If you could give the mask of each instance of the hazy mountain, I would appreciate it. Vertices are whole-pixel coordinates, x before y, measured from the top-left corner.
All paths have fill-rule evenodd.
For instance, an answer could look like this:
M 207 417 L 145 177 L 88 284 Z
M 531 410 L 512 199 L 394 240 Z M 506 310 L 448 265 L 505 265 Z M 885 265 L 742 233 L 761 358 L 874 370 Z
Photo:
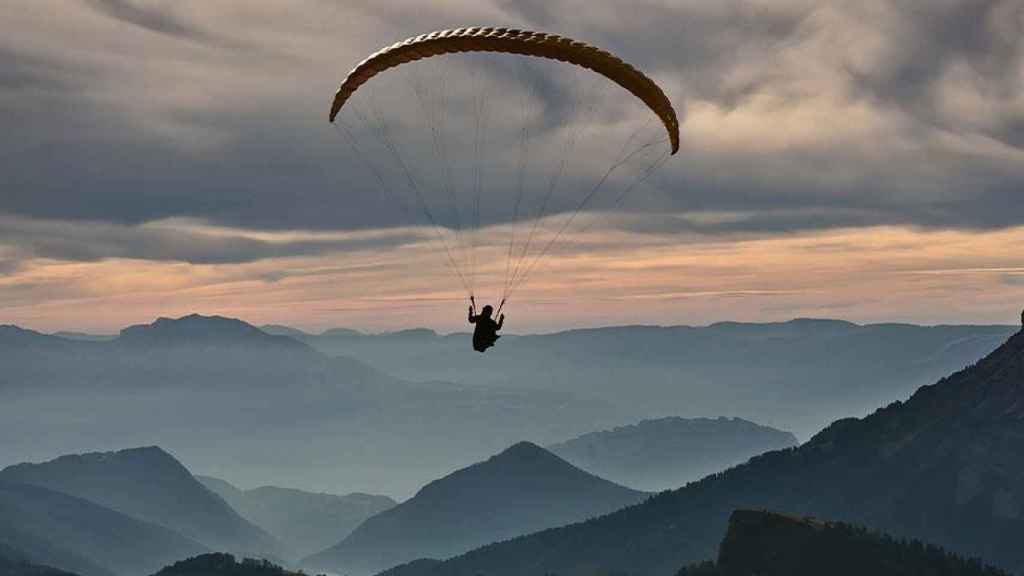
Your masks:
M 29 559 L 27 555 L 10 547 L 0 542 L 0 576 L 76 576 L 69 572 L 48 566 L 32 563 Z
M 528 564 L 530 573 L 592 574 L 595 568 L 639 574 L 669 575 L 682 565 L 714 557 L 717 534 L 723 534 L 729 514 L 737 508 L 771 509 L 852 522 L 901 537 L 919 538 L 1012 571 L 1024 571 L 1024 549 L 1020 545 L 1024 521 L 1024 332 L 1016 335 L 976 365 L 917 391 L 909 400 L 890 405 L 865 418 L 837 421 L 802 446 L 754 457 L 750 462 L 671 492 L 665 492 L 641 504 L 588 522 L 559 528 L 483 548 L 437 565 L 395 571 L 400 574 L 465 575 L 484 573 L 493 576 L 522 573 Z
M 88 500 L 137 519 L 169 528 L 212 549 L 245 552 L 249 554 L 276 557 L 282 553 L 279 543 L 263 531 L 242 518 L 219 497 L 203 486 L 173 457 L 156 446 L 111 452 L 68 455 L 40 464 L 19 464 L 0 470 L 0 481 L 36 485 Z
M 901 324 L 860 325 L 836 320 L 801 319 L 778 323 L 754 324 L 726 322 L 703 327 L 677 326 L 623 326 L 524 336 L 506 335 L 483 363 L 477 354 L 470 354 L 468 334 L 437 335 L 426 329 L 385 334 L 336 337 L 310 336 L 303 341 L 327 354 L 354 357 L 394 376 L 414 380 L 442 380 L 468 384 L 558 390 L 615 405 L 629 418 L 620 422 L 667 416 L 701 417 L 726 413 L 785 429 L 805 439 L 836 418 L 865 415 L 876 407 L 911 394 L 913 390 L 978 360 L 995 348 L 1017 329 L 1009 326 L 917 326 Z M 508 329 L 514 330 L 514 318 L 509 318 Z
M 260 330 L 268 334 L 278 336 L 286 336 L 298 340 L 315 336 L 298 329 L 287 326 L 281 325 L 268 324 L 259 326 Z
M 322 550 L 342 540 L 366 519 L 396 505 L 395 501 L 385 496 L 354 493 L 342 496 L 324 493 L 315 493 L 286 488 L 267 486 L 246 490 L 242 490 L 223 480 L 206 476 L 196 476 L 205 486 L 219 495 L 245 518 L 264 529 L 287 546 L 290 553 L 300 558 Z
M 133 518 L 90 501 L 34 485 L 0 482 L 0 543 L 20 553 L 28 562 L 50 566 L 85 576 L 133 576 L 150 573 L 174 560 L 208 551 L 204 546 L 169 529 Z
M 633 425 L 587 434 L 565 442 L 549 446 L 548 450 L 579 467 L 609 480 L 646 491 L 657 491 L 674 488 L 746 461 L 751 457 L 768 451 L 795 446 L 799 442 L 791 433 L 759 425 L 739 418 L 691 419 L 674 417 L 644 421 Z
M 195 467 L 220 477 L 330 491 L 387 493 L 405 498 L 429 480 L 494 453 L 529 434 L 532 441 L 550 442 L 591 430 L 594 422 L 621 422 L 617 407 L 558 391 L 487 388 L 438 381 L 408 382 L 385 374 L 351 358 L 327 356 L 292 338 L 270 335 L 235 319 L 192 316 L 126 329 L 111 342 L 79 342 L 12 328 L 0 329 L 0 437 L 19 437 L 17 443 L 0 443 L 0 462 L 37 461 L 63 453 L 88 451 L 97 447 L 160 444 Z
M 87 341 L 109 341 L 115 339 L 117 335 L 99 334 L 95 334 L 71 331 L 61 331 L 53 333 L 53 336 L 72 340 Z
M 300 573 L 292 572 L 265 560 L 246 558 L 238 562 L 233 555 L 222 553 L 210 553 L 179 561 L 160 570 L 153 576 L 305 576 Z
M 586 473 L 536 445 L 522 442 L 485 461 L 460 470 L 425 486 L 411 499 L 369 519 L 339 544 L 304 561 L 302 565 L 341 574 L 366 575 L 419 558 L 446 558 L 486 543 L 506 539 L 540 529 L 596 516 L 641 501 L 646 495 Z
M 898 541 L 889 536 L 875 533 L 848 524 L 827 522 L 756 511 L 735 511 L 730 518 L 728 530 L 721 545 L 716 563 L 707 562 L 681 569 L 676 576 L 818 576 L 826 574 L 833 576 L 905 576 L 915 574 L 927 574 L 931 576 L 1009 576 L 1006 572 L 949 554 L 941 548 L 916 541 Z

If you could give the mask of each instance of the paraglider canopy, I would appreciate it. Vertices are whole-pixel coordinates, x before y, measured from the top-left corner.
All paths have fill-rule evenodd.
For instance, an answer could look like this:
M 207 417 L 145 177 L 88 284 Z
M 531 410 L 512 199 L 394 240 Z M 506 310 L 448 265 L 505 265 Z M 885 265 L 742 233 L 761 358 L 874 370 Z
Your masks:
M 499 27 L 474 27 L 437 31 L 403 40 L 368 56 L 348 73 L 331 102 L 329 117 L 347 141 L 352 154 L 381 194 L 392 197 L 408 214 L 419 213 L 434 232 L 448 264 L 470 298 L 484 282 L 495 287 L 499 312 L 542 260 L 565 237 L 581 212 L 610 212 L 621 206 L 629 191 L 645 181 L 680 147 L 679 118 L 667 95 L 654 80 L 613 54 L 580 41 L 554 34 Z M 624 98 L 604 94 L 617 86 L 626 91 Z M 346 186 L 353 190 L 361 185 L 354 177 Z M 582 77 L 592 76 L 589 86 Z

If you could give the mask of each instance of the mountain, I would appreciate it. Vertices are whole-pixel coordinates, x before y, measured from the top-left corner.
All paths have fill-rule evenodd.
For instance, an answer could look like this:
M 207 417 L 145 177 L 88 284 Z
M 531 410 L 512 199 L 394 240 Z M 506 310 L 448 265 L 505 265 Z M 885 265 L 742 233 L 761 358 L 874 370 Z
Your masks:
M 245 552 L 251 554 L 277 556 L 282 552 L 280 546 L 272 537 L 242 518 L 222 499 L 204 487 L 173 457 L 156 446 L 118 451 L 65 456 L 40 464 L 25 463 L 8 467 L 0 471 L 0 481 L 35 485 L 85 499 L 136 519 L 163 526 L 213 549 Z
M 219 495 L 246 519 L 265 530 L 287 546 L 290 552 L 300 558 L 322 550 L 344 539 L 359 525 L 369 517 L 395 506 L 396 502 L 389 497 L 357 493 L 342 496 L 269 486 L 242 490 L 220 479 L 204 476 L 196 476 L 206 487 Z
M 673 488 L 741 463 L 758 454 L 797 445 L 797 438 L 793 434 L 737 418 L 693 419 L 672 417 L 643 421 L 637 424 L 583 435 L 574 439 L 546 447 L 553 453 L 583 469 L 618 483 L 647 491 L 658 491 Z
M 681 569 L 676 576 L 812 576 L 826 574 L 833 576 L 904 576 L 912 574 L 927 574 L 933 576 L 1010 576 L 1005 572 L 982 564 L 976 560 L 966 560 L 948 553 L 941 548 L 916 541 L 901 541 L 844 523 L 823 522 L 808 518 L 798 518 L 767 512 L 739 510 L 730 517 L 728 530 L 720 547 L 717 563 L 707 562 Z
M 246 347 L 267 349 L 279 351 L 290 350 L 300 353 L 312 351 L 308 346 L 287 336 L 269 334 L 251 325 L 240 320 L 216 316 L 204 316 L 193 314 L 178 319 L 160 318 L 153 323 L 132 326 L 122 329 L 116 343 L 126 347 L 163 349 L 181 347 L 212 349 L 222 352 L 226 349 Z
M 298 329 L 282 325 L 269 324 L 259 326 L 260 330 L 270 335 L 279 336 L 286 336 L 298 340 L 314 336 L 313 335 Z
M 680 566 L 714 557 L 716 535 L 724 532 L 729 515 L 736 509 L 770 509 L 855 523 L 899 537 L 918 538 L 1014 572 L 1024 571 L 1024 549 L 1019 545 L 1024 523 L 1024 334 L 1020 332 L 975 365 L 921 389 L 905 402 L 896 402 L 864 418 L 839 420 L 801 446 L 756 456 L 747 463 L 600 518 L 480 548 L 442 563 L 400 570 L 395 574 L 466 575 L 484 573 L 493 576 L 522 573 L 528 564 L 530 573 L 589 574 L 597 569 L 655 576 L 673 574 Z
M 339 544 L 304 561 L 306 567 L 341 574 L 367 575 L 418 558 L 446 558 L 486 543 L 510 538 L 543 528 L 581 520 L 639 502 L 646 494 L 623 487 L 586 473 L 536 445 L 522 441 L 483 462 L 464 468 L 425 486 L 411 499 L 369 519 Z
M 95 503 L 37 486 L 0 482 L 0 543 L 5 549 L 16 550 L 21 559 L 30 563 L 50 566 L 84 576 L 131 576 L 150 573 L 174 560 L 208 551 L 204 546 L 169 529 L 135 519 Z
M 305 576 L 300 573 L 288 571 L 266 560 L 261 560 L 246 558 L 238 562 L 233 555 L 224 553 L 210 553 L 179 561 L 160 570 L 153 576 Z
M 918 326 L 902 324 L 861 325 L 837 320 L 797 319 L 792 321 L 761 324 L 726 322 L 703 326 L 620 326 L 576 330 L 540 335 L 506 335 L 484 362 L 469 350 L 468 334 L 437 335 L 428 330 L 337 337 L 311 336 L 302 340 L 326 354 L 353 357 L 393 376 L 416 381 L 439 380 L 471 385 L 554 391 L 583 396 L 617 407 L 621 414 L 618 423 L 674 415 L 696 418 L 718 413 L 738 416 L 794 432 L 805 439 L 835 419 L 869 414 L 872 409 L 911 394 L 915 389 L 974 362 L 990 352 L 1017 329 L 1009 326 Z M 510 316 L 507 328 L 514 331 L 514 318 Z

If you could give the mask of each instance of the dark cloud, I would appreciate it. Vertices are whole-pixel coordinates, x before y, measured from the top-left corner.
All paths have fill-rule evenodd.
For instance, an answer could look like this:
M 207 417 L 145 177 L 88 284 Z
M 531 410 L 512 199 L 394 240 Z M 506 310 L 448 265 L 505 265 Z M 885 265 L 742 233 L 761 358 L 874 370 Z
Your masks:
M 155 5 L 151 3 L 142 3 L 132 0 L 87 0 L 88 4 L 92 6 L 98 11 L 113 18 L 153 32 L 173 37 L 204 43 L 211 43 L 215 38 L 202 29 L 186 21 L 174 12 L 175 3 L 163 2 Z
M 279 257 L 318 255 L 328 253 L 395 247 L 423 240 L 414 234 L 395 234 L 336 238 L 288 239 L 273 241 L 231 234 L 210 232 L 171 225 L 131 227 L 97 223 L 73 223 L 49 221 L 28 221 L 7 218 L 0 221 L 0 228 L 5 242 L 16 247 L 21 260 L 36 257 L 75 261 L 95 261 L 110 258 L 143 259 L 157 261 L 181 261 L 196 264 L 235 264 Z M 16 261 L 0 261 L 0 265 L 17 265 Z

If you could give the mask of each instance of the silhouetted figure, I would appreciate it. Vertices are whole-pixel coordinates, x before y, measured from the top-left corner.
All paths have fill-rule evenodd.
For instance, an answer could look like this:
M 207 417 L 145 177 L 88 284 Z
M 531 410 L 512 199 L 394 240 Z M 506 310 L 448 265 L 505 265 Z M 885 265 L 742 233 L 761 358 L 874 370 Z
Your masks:
M 471 298 L 472 305 L 469 308 L 468 322 L 475 325 L 473 337 L 473 349 L 482 353 L 495 344 L 500 337 L 496 332 L 502 329 L 504 318 L 504 313 L 500 316 L 497 322 L 492 319 L 493 309 L 490 305 L 485 305 L 478 316 L 475 312 L 475 300 Z

